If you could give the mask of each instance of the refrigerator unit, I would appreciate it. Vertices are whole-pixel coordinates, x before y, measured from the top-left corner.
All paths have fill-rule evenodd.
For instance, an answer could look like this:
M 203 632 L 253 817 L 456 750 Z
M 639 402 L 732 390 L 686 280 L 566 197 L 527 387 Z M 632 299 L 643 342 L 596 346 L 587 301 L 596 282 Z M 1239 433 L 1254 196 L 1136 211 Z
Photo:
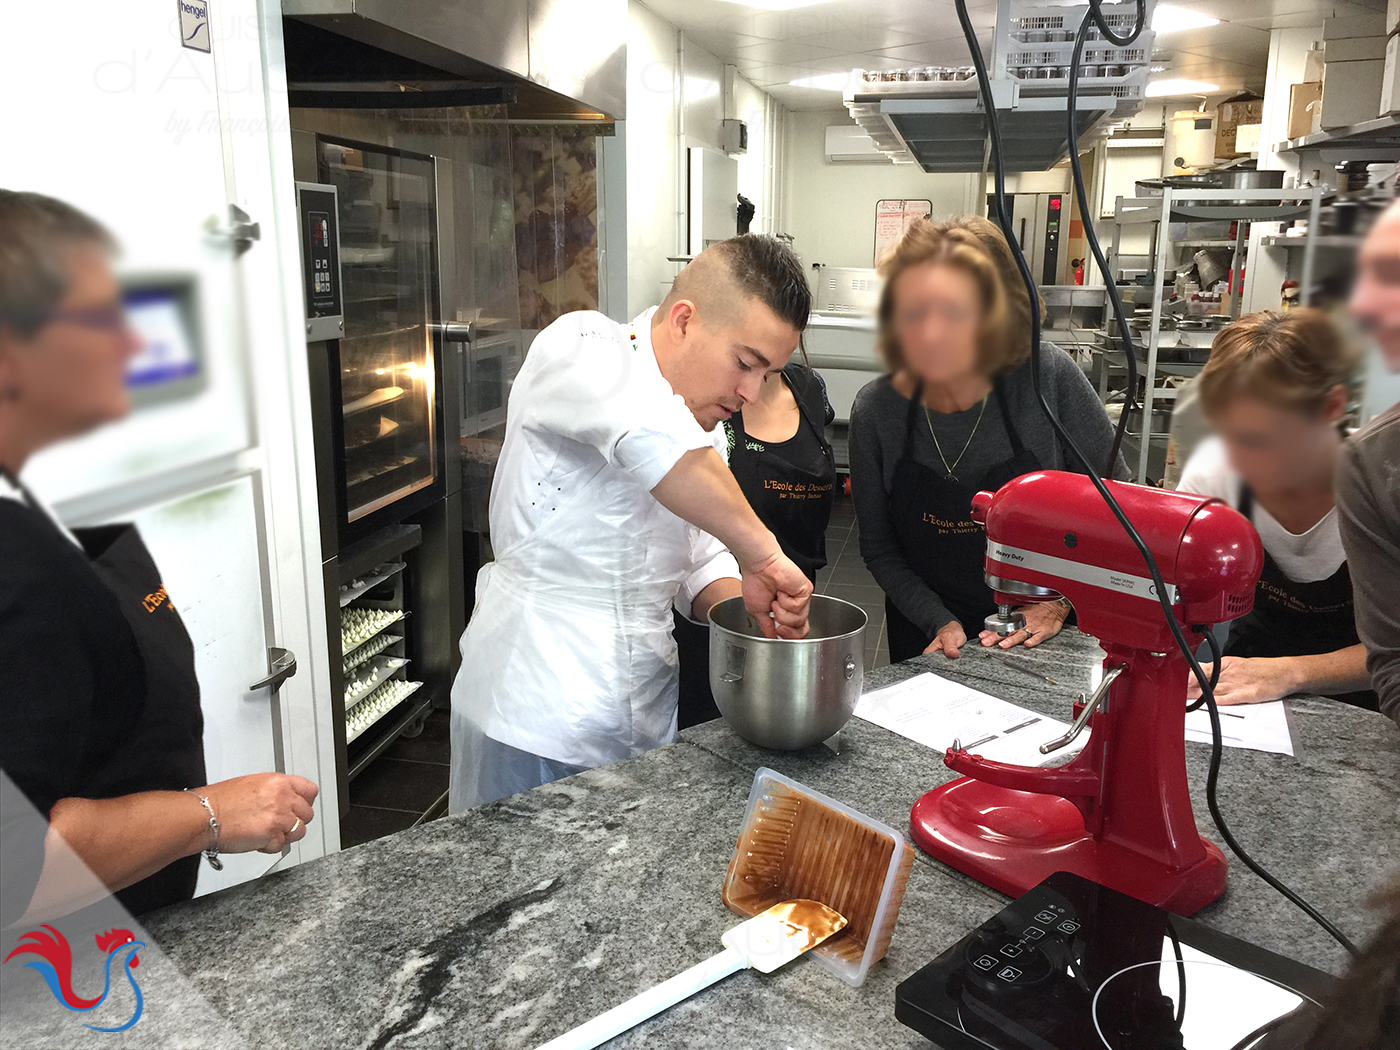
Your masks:
M 298 197 L 320 508 L 340 814 L 349 811 L 349 783 L 400 736 L 414 734 L 432 708 L 447 706 L 458 659 L 457 641 L 465 625 L 461 559 L 459 353 L 451 343 L 468 338 L 468 326 L 439 322 L 441 254 L 451 247 L 450 179 L 446 160 L 371 143 L 296 131 L 293 135 Z

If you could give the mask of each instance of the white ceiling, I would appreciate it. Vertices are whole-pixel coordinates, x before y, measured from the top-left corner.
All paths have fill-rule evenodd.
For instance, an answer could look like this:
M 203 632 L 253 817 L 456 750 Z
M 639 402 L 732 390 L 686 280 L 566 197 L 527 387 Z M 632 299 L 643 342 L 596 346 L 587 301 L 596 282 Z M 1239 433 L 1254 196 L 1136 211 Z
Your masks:
M 795 110 L 839 108 L 841 93 L 789 86 L 792 80 L 822 74 L 920 65 L 969 64 L 952 0 L 828 0 L 786 12 L 766 11 L 723 0 L 643 0 L 646 6 L 726 63 L 735 65 L 745 77 Z M 1175 6 L 1220 19 L 1221 24 L 1201 29 L 1158 34 L 1153 63 L 1168 67 L 1161 75 L 1219 84 L 1222 96 L 1246 88 L 1263 92 L 1270 29 L 1322 24 L 1323 18 L 1385 8 L 1385 0 L 1172 0 Z M 969 11 L 985 48 L 989 46 L 995 22 L 995 0 L 969 0 Z

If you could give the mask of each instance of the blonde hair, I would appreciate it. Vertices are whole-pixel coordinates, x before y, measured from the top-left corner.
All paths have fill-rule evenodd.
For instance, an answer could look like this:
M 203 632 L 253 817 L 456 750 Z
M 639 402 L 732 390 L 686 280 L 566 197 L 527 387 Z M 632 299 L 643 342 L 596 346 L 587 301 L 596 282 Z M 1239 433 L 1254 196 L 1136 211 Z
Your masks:
M 952 222 L 936 224 L 920 218 L 910 225 L 902 237 L 880 261 L 878 269 L 884 281 L 877 315 L 879 324 L 878 347 L 891 373 L 904 368 L 906 363 L 893 323 L 895 286 L 898 277 L 910 269 L 925 265 L 945 266 L 962 271 L 972 277 L 980 294 L 982 313 L 977 339 L 980 368 L 988 375 L 996 375 L 1014 368 L 1025 359 L 1025 352 L 1017 359 L 1008 350 L 1011 313 L 1002 273 L 993 254 L 977 234 Z
M 1200 399 L 1208 415 L 1219 414 L 1236 396 L 1247 395 L 1274 406 L 1314 414 L 1320 412 L 1333 388 L 1347 384 L 1357 370 L 1357 353 L 1345 343 L 1327 315 L 1317 309 L 1301 307 L 1285 311 L 1263 311 L 1245 316 L 1221 331 L 1213 341 L 1210 359 L 1200 374 Z

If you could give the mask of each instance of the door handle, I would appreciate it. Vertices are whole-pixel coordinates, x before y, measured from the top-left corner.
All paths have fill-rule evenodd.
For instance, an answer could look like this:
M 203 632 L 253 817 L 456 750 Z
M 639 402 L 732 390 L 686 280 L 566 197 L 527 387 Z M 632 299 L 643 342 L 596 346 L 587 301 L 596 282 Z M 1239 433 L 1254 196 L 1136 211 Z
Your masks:
M 297 668 L 297 661 L 294 653 L 286 649 L 278 647 L 268 647 L 269 673 L 263 678 L 249 686 L 250 692 L 266 687 L 275 692 L 286 680 L 295 675 Z
M 225 238 L 233 245 L 235 256 L 240 256 L 261 239 L 260 224 L 253 221 L 247 212 L 231 202 L 228 206 L 229 221 L 227 226 L 220 226 L 216 217 L 211 216 L 205 223 L 205 229 L 212 236 Z

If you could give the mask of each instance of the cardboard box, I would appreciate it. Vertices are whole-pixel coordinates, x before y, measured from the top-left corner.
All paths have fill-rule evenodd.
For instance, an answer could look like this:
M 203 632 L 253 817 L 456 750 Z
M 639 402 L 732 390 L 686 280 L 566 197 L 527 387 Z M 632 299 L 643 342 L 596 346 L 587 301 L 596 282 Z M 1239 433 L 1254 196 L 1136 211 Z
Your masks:
M 1384 61 L 1379 110 L 1379 116 L 1385 116 L 1400 111 L 1400 83 L 1397 83 L 1397 78 L 1400 74 L 1400 35 L 1392 35 L 1388 42 Z
M 1323 56 L 1324 63 L 1346 61 L 1384 60 L 1386 46 L 1386 39 L 1384 35 L 1379 34 L 1372 36 L 1343 38 L 1324 41 Z
M 1318 109 L 1322 93 L 1322 83 L 1318 81 L 1291 85 L 1287 137 L 1294 140 L 1312 133 L 1314 111 Z
M 1325 18 L 1323 24 L 1323 41 L 1355 37 L 1385 36 L 1387 15 L 1379 11 L 1366 11 L 1361 13 Z
M 1385 64 L 1383 60 L 1329 63 L 1325 66 L 1322 97 L 1319 109 L 1321 130 L 1329 130 L 1347 126 L 1376 118 Z
M 1216 144 L 1215 151 L 1216 157 L 1230 157 L 1250 150 L 1241 150 L 1237 147 L 1236 134 L 1239 125 L 1261 124 L 1262 120 L 1263 99 L 1220 103 L 1217 112 Z
M 1236 128 L 1235 150 L 1240 154 L 1259 153 L 1262 134 L 1262 122 L 1254 124 L 1239 124 Z

